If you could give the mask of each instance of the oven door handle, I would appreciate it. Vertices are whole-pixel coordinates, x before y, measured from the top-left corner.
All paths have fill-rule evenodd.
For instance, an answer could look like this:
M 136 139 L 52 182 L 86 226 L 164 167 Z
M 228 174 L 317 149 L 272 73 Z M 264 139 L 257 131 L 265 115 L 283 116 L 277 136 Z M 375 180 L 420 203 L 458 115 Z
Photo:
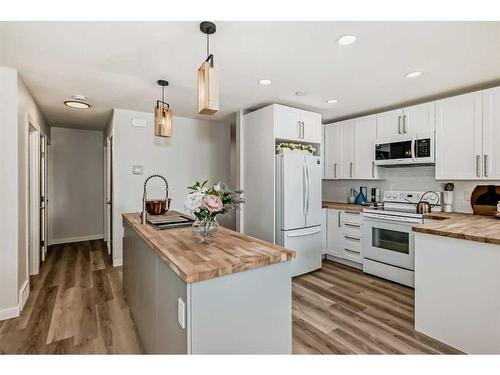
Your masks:
M 364 218 L 365 220 L 377 222 L 381 222 L 395 224 L 410 224 L 417 225 L 424 224 L 421 222 L 417 220 L 419 219 L 407 219 L 403 220 L 397 219 L 391 219 L 385 218 L 373 217 L 367 216 L 365 213 Z

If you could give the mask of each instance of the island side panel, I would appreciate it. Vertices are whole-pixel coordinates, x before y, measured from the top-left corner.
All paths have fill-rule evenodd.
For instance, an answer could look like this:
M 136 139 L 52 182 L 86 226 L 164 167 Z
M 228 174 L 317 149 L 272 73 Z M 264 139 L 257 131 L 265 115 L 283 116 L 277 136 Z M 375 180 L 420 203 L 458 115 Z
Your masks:
M 496 245 L 420 233 L 415 233 L 415 329 L 418 331 L 470 354 L 500 354 L 500 246 Z
M 291 261 L 281 263 L 263 267 L 195 283 L 189 284 L 191 305 L 190 316 L 190 348 L 192 354 L 291 354 L 292 346 L 292 328 Z

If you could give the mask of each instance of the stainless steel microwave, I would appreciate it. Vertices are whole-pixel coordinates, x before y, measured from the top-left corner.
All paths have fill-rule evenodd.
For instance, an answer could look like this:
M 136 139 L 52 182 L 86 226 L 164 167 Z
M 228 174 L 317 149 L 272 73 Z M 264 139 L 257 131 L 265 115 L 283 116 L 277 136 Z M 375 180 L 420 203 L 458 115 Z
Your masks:
M 400 165 L 413 165 L 417 164 L 424 165 L 431 165 L 435 163 L 434 148 L 434 137 L 430 133 L 429 135 L 416 137 L 412 139 L 396 140 L 396 141 L 376 143 L 375 146 L 375 165 L 383 166 Z

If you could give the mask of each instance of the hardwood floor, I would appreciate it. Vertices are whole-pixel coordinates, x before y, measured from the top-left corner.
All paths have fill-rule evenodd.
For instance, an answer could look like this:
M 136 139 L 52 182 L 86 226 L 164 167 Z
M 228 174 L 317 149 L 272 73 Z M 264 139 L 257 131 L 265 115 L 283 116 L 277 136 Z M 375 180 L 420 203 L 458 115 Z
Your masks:
M 136 330 L 123 294 L 121 268 L 113 268 L 103 241 L 97 240 L 61 245 L 50 246 L 47 259 L 43 264 L 39 274 L 31 278 L 31 293 L 20 317 L 0 322 L 0 354 L 85 354 L 142 353 L 142 348 Z
M 298 354 L 459 354 L 459 351 L 415 331 L 414 326 L 414 290 L 409 288 L 365 274 L 358 270 L 329 261 L 323 261 L 322 269 L 293 279 L 293 353 Z
M 123 294 L 121 268 L 113 268 L 102 241 L 87 241 L 78 243 L 50 246 L 47 261 L 41 267 L 40 274 L 31 278 L 31 293 L 20 317 L 0 322 L 0 354 L 84 354 L 143 353 L 142 347 Z M 456 350 L 418 333 L 413 329 L 414 319 L 414 294 L 412 289 L 364 274 L 360 271 L 325 260 L 322 269 L 293 279 L 293 353 L 317 354 L 417 354 L 460 353 Z

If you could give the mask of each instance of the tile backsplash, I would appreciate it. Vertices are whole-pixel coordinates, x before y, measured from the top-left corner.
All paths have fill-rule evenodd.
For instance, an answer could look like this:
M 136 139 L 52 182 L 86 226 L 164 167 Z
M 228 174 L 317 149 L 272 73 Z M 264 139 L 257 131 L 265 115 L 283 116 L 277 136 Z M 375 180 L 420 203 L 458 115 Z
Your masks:
M 415 166 L 409 167 L 383 168 L 382 172 L 385 178 L 377 181 L 369 180 L 323 180 L 322 187 L 323 191 L 322 195 L 324 200 L 347 202 L 348 192 L 350 188 L 354 188 L 359 192 L 359 186 L 367 186 L 369 195 L 371 187 L 377 187 L 382 189 L 382 191 L 391 190 L 404 190 L 425 191 L 429 190 L 442 191 L 442 182 L 452 182 L 455 184 L 454 211 L 459 212 L 472 212 L 472 208 L 470 204 L 470 194 L 477 185 L 500 185 L 500 181 L 456 181 L 452 180 L 442 181 L 435 181 L 435 168 L 432 166 Z

